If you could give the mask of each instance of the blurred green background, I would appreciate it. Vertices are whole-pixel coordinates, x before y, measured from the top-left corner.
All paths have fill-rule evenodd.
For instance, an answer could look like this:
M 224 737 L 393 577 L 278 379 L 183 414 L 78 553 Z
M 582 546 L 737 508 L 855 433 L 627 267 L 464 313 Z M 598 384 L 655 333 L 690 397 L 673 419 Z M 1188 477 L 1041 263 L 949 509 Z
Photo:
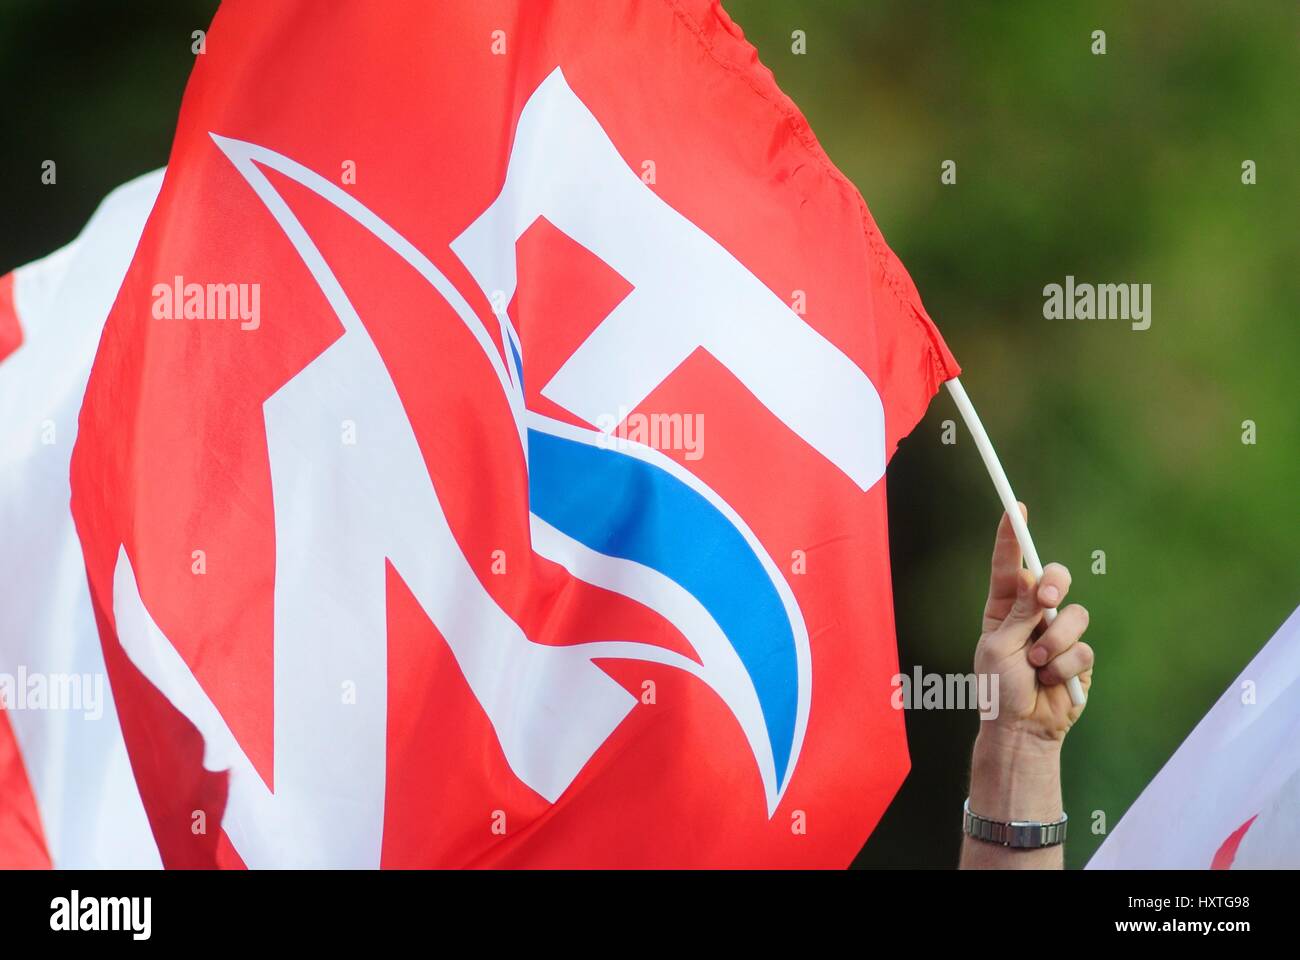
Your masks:
M 963 367 L 965 382 L 1030 513 L 1040 552 L 1074 570 L 1073 598 L 1089 606 L 1099 665 L 1089 710 L 1065 748 L 1065 805 L 1075 819 L 1066 863 L 1081 867 L 1103 838 L 1089 830 L 1099 810 L 1110 828 L 1201 717 L 1300 600 L 1300 435 L 1295 396 L 1300 357 L 1300 199 L 1296 93 L 1300 76 L 1300 7 L 1291 0 L 985 4 L 948 0 L 726 0 L 725 5 L 809 120 L 833 161 L 858 185 Z M 7 91 L 0 162 L 0 273 L 71 240 L 109 189 L 165 162 L 191 58 L 190 33 L 210 23 L 214 1 L 0 0 L 0 89 Z M 888 478 L 899 648 L 903 670 L 969 672 L 999 509 L 976 452 L 961 428 L 955 446 L 940 443 L 942 422 L 957 415 L 944 395 L 894 459 Z M 913 771 L 856 864 L 875 867 L 954 866 L 975 714 L 914 711 L 907 716 Z M 1087 282 L 1152 284 L 1152 327 L 1136 332 L 1121 320 L 1044 320 L 1042 289 L 1068 275 Z M 40 163 L 57 158 L 59 189 L 39 186 Z M 1092 31 L 1105 30 L 1107 54 L 1092 55 Z M 956 161 L 956 184 L 939 182 L 945 160 Z M 1240 181 L 1245 160 L 1257 164 L 1257 184 Z M 1241 443 L 1245 419 L 1258 426 L 1255 445 Z M 1089 573 L 1096 550 L 1105 551 L 1106 574 Z M 791 51 L 796 29 L 806 36 L 806 53 Z

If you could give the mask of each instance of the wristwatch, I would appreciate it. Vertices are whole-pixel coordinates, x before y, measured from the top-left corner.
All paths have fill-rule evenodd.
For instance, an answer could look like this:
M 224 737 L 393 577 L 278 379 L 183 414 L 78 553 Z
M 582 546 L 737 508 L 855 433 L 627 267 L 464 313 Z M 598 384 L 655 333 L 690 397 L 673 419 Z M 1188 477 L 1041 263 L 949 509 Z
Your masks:
M 1068 816 L 1063 813 L 1060 820 L 1052 822 L 1028 821 L 1000 821 L 983 817 L 971 812 L 968 797 L 964 803 L 963 832 L 967 835 L 981 841 L 1019 849 L 1036 849 L 1058 845 L 1065 842 Z

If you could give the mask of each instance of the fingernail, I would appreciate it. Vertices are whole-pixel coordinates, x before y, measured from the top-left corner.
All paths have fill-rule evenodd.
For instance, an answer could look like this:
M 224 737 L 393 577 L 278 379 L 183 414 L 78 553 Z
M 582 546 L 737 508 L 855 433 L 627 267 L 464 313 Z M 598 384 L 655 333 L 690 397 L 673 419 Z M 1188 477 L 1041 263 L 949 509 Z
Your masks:
M 1059 591 L 1055 586 L 1049 585 L 1043 588 L 1042 595 L 1044 602 L 1049 606 L 1054 606 L 1059 602 L 1060 596 Z
M 1041 646 L 1036 646 L 1031 649 L 1029 656 L 1030 662 L 1036 666 L 1043 666 L 1047 659 L 1047 652 L 1045 648 Z

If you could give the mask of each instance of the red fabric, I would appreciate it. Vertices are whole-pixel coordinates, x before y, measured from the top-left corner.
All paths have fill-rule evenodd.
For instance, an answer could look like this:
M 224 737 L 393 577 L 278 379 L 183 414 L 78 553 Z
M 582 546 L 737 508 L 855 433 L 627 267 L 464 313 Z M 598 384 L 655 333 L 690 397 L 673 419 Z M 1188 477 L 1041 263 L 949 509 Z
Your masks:
M 448 245 L 499 193 L 521 105 L 557 64 L 632 169 L 654 158 L 660 196 L 726 248 L 781 298 L 807 290 L 807 321 L 869 375 L 885 403 L 888 451 L 915 425 L 941 382 L 959 371 L 855 189 L 831 165 L 803 119 L 718 4 L 699 0 L 612 4 L 531 0 L 452 4 L 228 0 L 219 11 L 186 93 L 167 177 L 106 328 L 87 391 L 72 468 L 73 504 L 127 747 L 167 865 L 239 864 L 226 838 L 190 836 L 182 811 L 219 808 L 223 781 L 201 769 L 199 735 L 132 666 L 117 641 L 111 604 L 117 548 L 126 545 L 146 607 L 214 701 L 261 776 L 272 784 L 274 533 L 263 402 L 339 336 L 339 324 L 296 253 L 208 132 L 267 146 L 329 177 L 350 159 L 358 174 L 347 190 L 421 250 L 489 321 L 490 307 Z M 684 464 L 733 505 L 780 564 L 802 549 L 816 574 L 789 578 L 812 638 L 813 695 L 807 738 L 784 800 L 769 820 L 752 755 L 730 713 L 706 686 L 671 667 L 610 661 L 602 666 L 636 695 L 646 677 L 657 681 L 659 708 L 634 709 L 553 806 L 515 779 L 455 661 L 395 570 L 388 570 L 389 720 L 384 866 L 845 866 L 864 843 L 909 768 L 902 715 L 890 707 L 890 679 L 897 672 L 883 481 L 865 493 L 789 432 L 763 429 L 764 408 L 700 350 L 644 401 L 643 410 L 700 410 L 709 424 L 709 457 Z M 530 552 L 522 456 L 498 438 L 511 426 L 504 399 L 483 388 L 481 351 L 434 292 L 375 239 L 314 194 L 274 173 L 269 175 L 332 266 L 366 324 L 403 401 L 457 540 L 494 600 L 539 644 L 603 639 L 613 627 L 689 653 L 681 636 L 633 602 L 584 583 Z M 519 291 L 512 306 L 531 360 L 552 369 L 626 291 L 556 230 L 540 222 L 518 242 Z M 260 281 L 265 324 L 253 334 L 211 324 L 150 322 L 152 284 L 178 275 L 197 282 Z M 199 543 L 221 578 L 194 577 L 182 562 Z M 513 827 L 504 838 L 486 830 L 486 812 L 500 809 Z M 488 572 L 496 549 L 515 559 L 506 577 Z M 492 31 L 505 30 L 508 56 L 490 54 Z
M 9 869 L 49 869 L 51 864 L 38 811 L 19 748 L 6 710 L 0 704 L 0 866 Z
M 1257 816 L 1252 816 L 1231 834 L 1216 852 L 1211 863 L 1211 869 L 1220 870 L 1230 869 L 1235 858 L 1238 849 L 1248 830 L 1257 818 Z
M 0 361 L 2 361 L 22 344 L 23 337 L 22 329 L 17 315 L 14 297 L 14 282 L 15 276 L 12 272 L 0 277 Z

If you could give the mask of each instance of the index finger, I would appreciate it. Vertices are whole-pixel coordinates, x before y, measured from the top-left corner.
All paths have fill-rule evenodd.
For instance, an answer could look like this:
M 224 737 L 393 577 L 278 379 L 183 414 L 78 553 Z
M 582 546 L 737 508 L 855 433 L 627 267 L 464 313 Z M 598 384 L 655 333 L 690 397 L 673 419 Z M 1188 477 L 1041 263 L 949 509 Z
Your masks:
M 989 592 L 988 596 L 989 612 L 995 615 L 1005 615 L 1005 610 L 995 614 L 992 608 L 996 605 L 1009 607 L 1015 600 L 1019 573 L 1022 566 L 1022 555 L 1009 516 L 1004 512 L 998 527 L 992 559 Z M 1027 520 L 1027 507 L 1022 503 L 1018 503 L 1022 516 Z

